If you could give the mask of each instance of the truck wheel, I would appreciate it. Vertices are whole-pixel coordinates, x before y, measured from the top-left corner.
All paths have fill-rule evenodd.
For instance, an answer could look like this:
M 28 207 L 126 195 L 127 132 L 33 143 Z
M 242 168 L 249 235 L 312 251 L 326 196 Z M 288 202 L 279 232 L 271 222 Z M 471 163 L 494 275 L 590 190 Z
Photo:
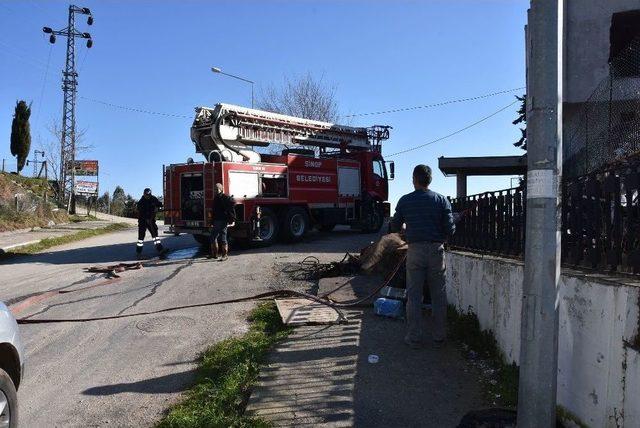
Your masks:
M 364 221 L 363 224 L 362 231 L 366 233 L 377 233 L 382 227 L 384 223 L 384 217 L 382 209 L 379 204 L 375 204 L 372 209 L 371 212 Z
M 4 370 L 0 369 L 0 427 L 15 428 L 18 426 L 18 414 L 17 395 L 15 386 L 9 375 Z
M 309 217 L 305 209 L 298 207 L 292 207 L 287 212 L 282 225 L 283 238 L 289 242 L 293 242 L 300 241 L 308 231 L 310 224 Z
M 277 217 L 275 213 L 272 209 L 268 208 L 261 208 L 261 216 L 259 222 L 259 236 L 263 244 L 269 245 L 276 241 L 279 231 L 279 223 Z
M 210 241 L 210 237 L 206 235 L 198 234 L 194 234 L 193 237 L 198 244 L 200 245 L 205 246 L 209 245 Z

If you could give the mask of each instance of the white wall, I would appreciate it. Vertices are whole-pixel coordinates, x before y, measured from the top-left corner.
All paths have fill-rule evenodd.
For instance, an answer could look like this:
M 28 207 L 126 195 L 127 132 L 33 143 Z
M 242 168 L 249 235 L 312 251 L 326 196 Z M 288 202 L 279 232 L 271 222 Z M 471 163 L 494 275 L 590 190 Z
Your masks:
M 563 271 L 559 290 L 558 403 L 581 419 L 584 423 L 594 427 L 640 427 L 640 353 L 628 346 L 638 333 L 640 297 L 640 285 L 630 280 L 622 282 L 600 275 L 587 275 L 572 271 Z M 508 362 L 519 362 L 520 332 L 523 268 L 522 263 L 512 260 L 461 252 L 448 252 L 447 291 L 449 302 L 462 311 L 471 311 L 477 315 L 482 329 L 491 330 Z

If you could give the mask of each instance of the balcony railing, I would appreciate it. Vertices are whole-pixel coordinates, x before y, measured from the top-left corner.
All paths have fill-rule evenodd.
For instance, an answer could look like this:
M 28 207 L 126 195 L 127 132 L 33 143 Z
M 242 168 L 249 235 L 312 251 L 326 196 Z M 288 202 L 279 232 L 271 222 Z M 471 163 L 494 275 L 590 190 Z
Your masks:
M 522 256 L 524 246 L 525 202 L 523 189 L 519 187 L 453 199 L 451 201 L 454 213 L 458 213 L 462 216 L 456 227 L 456 232 L 449 242 L 453 248 L 507 256 Z
M 584 268 L 606 273 L 640 274 L 640 155 L 613 164 L 595 173 L 565 180 L 562 185 L 562 263 L 566 266 Z M 521 257 L 524 253 L 526 206 L 525 192 L 523 187 L 484 193 L 451 200 L 453 211 L 462 215 L 450 244 L 452 248 L 482 253 L 511 257 Z

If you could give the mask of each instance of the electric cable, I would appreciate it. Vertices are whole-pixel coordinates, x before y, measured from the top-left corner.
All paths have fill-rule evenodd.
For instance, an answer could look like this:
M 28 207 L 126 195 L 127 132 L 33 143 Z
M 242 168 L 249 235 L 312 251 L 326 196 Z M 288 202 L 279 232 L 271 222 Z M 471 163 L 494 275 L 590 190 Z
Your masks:
M 306 293 L 293 290 L 282 289 L 261 293 L 255 295 L 232 299 L 202 303 L 177 306 L 150 311 L 139 312 L 126 314 L 96 317 L 78 318 L 64 318 L 42 319 L 23 318 L 17 319 L 17 323 L 22 325 L 27 324 L 81 323 L 86 322 L 110 320 L 144 316 L 187 309 L 205 307 L 236 303 L 255 300 L 263 300 L 269 298 L 277 298 L 300 297 L 329 307 L 335 310 L 338 315 L 340 323 L 349 322 L 340 309 L 357 306 L 376 295 L 380 290 L 389 284 L 406 259 L 406 254 L 399 261 L 383 282 L 367 295 L 361 298 L 350 301 L 336 301 L 329 299 L 329 296 L 345 286 L 349 281 L 330 291 L 319 297 Z M 300 264 L 308 264 L 313 262 L 311 258 L 307 258 Z M 343 261 L 349 256 L 348 252 Z
M 92 102 L 119 109 L 124 110 L 147 114 L 164 116 L 171 117 L 183 118 L 187 118 L 191 119 L 193 116 L 182 115 L 178 114 L 170 113 L 166 113 L 148 110 L 132 107 L 114 104 L 109 102 L 83 96 L 77 96 L 79 98 Z
M 38 109 L 36 115 L 34 129 L 38 128 L 39 121 L 41 109 L 42 107 L 45 88 L 48 76 L 48 72 L 49 68 L 53 45 L 51 43 L 48 55 L 46 66 L 43 78 L 43 81 L 41 89 L 40 94 L 38 105 Z
M 482 95 L 471 97 L 455 99 L 419 106 L 398 108 L 374 112 L 358 113 L 342 116 L 345 117 L 354 117 L 376 115 L 387 114 L 392 113 L 409 111 L 423 109 L 427 109 L 452 104 L 478 100 L 504 94 L 510 93 L 521 90 L 526 89 L 526 87 L 520 87 L 494 92 Z
M 427 142 L 414 147 L 409 148 L 404 150 L 393 153 L 385 156 L 387 158 L 395 156 L 416 150 L 423 147 L 433 144 L 446 139 L 463 132 L 493 117 L 517 103 L 521 101 L 515 100 L 509 104 L 490 114 L 464 127 L 450 133 L 446 135 Z

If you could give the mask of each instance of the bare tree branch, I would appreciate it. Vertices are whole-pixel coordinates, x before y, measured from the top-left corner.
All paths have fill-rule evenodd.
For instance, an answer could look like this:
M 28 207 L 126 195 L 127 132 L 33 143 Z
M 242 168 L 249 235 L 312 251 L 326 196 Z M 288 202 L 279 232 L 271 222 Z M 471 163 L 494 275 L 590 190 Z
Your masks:
M 302 76 L 291 78 L 285 78 L 281 89 L 272 85 L 267 87 L 260 93 L 257 104 L 258 108 L 269 111 L 310 119 L 336 123 L 339 119 L 339 114 L 335 85 L 325 85 L 322 78 L 316 79 L 308 72 Z

